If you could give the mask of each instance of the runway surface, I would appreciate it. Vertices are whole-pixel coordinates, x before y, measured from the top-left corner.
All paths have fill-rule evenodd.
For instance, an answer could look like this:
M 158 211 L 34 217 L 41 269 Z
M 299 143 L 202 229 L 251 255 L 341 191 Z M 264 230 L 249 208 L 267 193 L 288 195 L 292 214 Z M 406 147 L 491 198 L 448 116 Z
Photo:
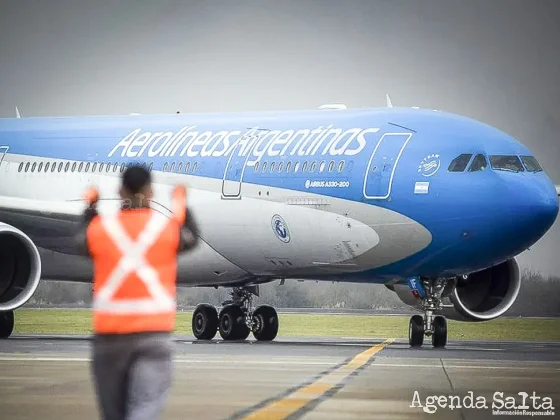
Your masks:
M 539 406 L 545 401 L 543 397 L 551 398 L 554 415 L 546 417 L 556 417 L 560 400 L 560 343 L 496 342 L 451 341 L 445 349 L 436 350 L 427 345 L 421 349 L 410 349 L 405 340 L 365 339 L 279 338 L 273 343 L 211 341 L 199 342 L 190 337 L 177 337 L 173 388 L 164 413 L 163 419 L 404 419 L 426 418 L 447 419 L 494 419 L 492 404 L 506 401 L 506 396 L 515 396 L 516 406 L 523 404 L 518 392 L 537 393 Z M 19 335 L 0 342 L 0 409 L 3 419 L 98 419 L 89 369 L 89 337 L 67 336 L 29 336 Z M 469 405 L 469 390 L 475 402 L 486 403 L 486 408 L 457 407 L 458 402 Z M 533 400 L 528 398 L 525 403 L 525 411 L 547 411 L 533 408 Z M 429 396 L 437 398 L 428 408 L 435 412 L 431 414 L 423 411 Z M 493 398 L 494 392 L 504 392 L 502 397 Z

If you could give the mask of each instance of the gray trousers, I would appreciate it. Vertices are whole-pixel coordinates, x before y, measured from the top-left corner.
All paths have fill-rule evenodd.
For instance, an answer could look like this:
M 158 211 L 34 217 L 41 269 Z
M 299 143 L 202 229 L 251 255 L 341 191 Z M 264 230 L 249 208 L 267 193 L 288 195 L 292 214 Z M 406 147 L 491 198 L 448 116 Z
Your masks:
M 91 367 L 98 404 L 102 420 L 153 420 L 158 418 L 162 411 L 171 386 L 172 378 L 172 342 L 170 333 L 142 333 L 140 334 L 112 335 L 97 335 L 93 337 Z

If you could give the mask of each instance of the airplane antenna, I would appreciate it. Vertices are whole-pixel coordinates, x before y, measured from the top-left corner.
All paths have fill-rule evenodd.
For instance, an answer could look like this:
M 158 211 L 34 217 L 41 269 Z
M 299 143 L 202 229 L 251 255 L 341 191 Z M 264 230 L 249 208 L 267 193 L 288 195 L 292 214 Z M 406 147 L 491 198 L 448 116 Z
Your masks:
M 21 115 L 19 110 L 17 106 L 15 107 L 16 109 L 16 116 L 17 118 L 21 118 Z
M 387 107 L 389 108 L 393 108 L 393 105 L 391 100 L 389 94 L 386 94 L 386 99 Z

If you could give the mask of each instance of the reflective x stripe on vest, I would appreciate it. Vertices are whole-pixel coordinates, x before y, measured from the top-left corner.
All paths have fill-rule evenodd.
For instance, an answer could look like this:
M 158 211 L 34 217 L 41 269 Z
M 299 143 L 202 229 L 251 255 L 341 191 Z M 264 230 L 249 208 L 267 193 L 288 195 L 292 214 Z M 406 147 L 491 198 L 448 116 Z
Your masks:
M 136 242 L 129 237 L 119 221 L 116 215 L 102 216 L 101 221 L 106 233 L 112 240 L 122 254 L 119 262 L 109 276 L 106 282 L 94 297 L 93 305 L 94 311 L 115 314 L 150 314 L 167 313 L 176 309 L 175 300 L 170 296 L 160 282 L 158 273 L 148 262 L 145 256 L 150 247 L 156 242 L 159 236 L 169 222 L 167 217 L 153 210 L 151 216 Z M 143 299 L 111 300 L 127 278 L 134 272 L 145 285 L 151 296 Z

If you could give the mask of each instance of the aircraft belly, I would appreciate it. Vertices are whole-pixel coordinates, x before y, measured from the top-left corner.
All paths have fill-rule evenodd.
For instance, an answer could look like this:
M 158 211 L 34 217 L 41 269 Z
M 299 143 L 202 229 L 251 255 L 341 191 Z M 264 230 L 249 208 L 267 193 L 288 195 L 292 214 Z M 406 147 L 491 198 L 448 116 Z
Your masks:
M 330 273 L 361 271 L 381 266 L 403 259 L 425 248 L 431 242 L 431 236 L 427 230 L 417 223 L 395 212 L 365 204 L 346 201 L 329 200 L 327 206 L 306 205 L 290 200 L 273 201 L 245 198 L 241 200 L 224 200 L 220 205 L 206 208 L 203 213 L 206 221 L 213 219 L 217 222 L 204 223 L 204 237 L 218 252 L 248 271 L 258 276 L 271 276 L 286 277 L 324 275 Z

